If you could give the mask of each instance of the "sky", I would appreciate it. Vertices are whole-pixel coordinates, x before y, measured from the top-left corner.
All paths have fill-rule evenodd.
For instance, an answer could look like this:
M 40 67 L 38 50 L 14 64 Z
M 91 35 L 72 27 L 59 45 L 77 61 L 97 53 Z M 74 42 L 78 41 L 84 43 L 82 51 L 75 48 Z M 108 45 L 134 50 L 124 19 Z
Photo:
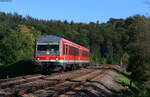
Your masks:
M 137 14 L 149 16 L 150 12 L 150 0 L 149 1 L 147 0 L 0 0 L 0 11 L 9 13 L 13 13 L 16 12 L 21 15 L 26 16 L 31 16 L 31 17 L 40 19 L 49 20 L 53 19 L 54 20 L 58 20 L 65 21 L 63 20 L 78 22 L 84 22 L 86 23 L 99 21 L 100 22 L 106 22 L 111 18 L 126 18 Z

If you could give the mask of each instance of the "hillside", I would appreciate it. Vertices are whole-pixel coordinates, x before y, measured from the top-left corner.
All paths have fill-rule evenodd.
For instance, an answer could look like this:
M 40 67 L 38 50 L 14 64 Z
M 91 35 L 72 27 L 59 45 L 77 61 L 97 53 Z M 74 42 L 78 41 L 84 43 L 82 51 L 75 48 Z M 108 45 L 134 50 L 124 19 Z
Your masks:
M 148 17 L 137 15 L 123 19 L 115 19 L 111 18 L 107 23 L 100 23 L 99 21 L 95 22 L 85 23 L 67 22 L 67 20 L 63 21 L 55 20 L 40 20 L 30 17 L 31 16 L 24 17 L 16 13 L 13 14 L 9 13 L 0 12 L 0 78 L 4 78 L 8 77 L 24 75 L 34 73 L 34 69 L 30 69 L 28 72 L 28 67 L 32 67 L 28 62 L 32 64 L 33 60 L 34 48 L 34 42 L 37 37 L 47 35 L 54 35 L 59 36 L 84 46 L 90 48 L 91 54 L 90 53 L 91 60 L 91 64 L 121 64 L 119 63 L 127 64 L 127 71 L 130 71 L 132 80 L 138 83 L 138 85 L 146 91 L 149 92 L 150 88 L 150 43 L 150 20 Z
M 139 92 L 139 90 L 135 85 L 133 82 L 131 86 L 130 84 L 130 80 L 128 79 L 128 75 L 122 72 L 124 70 L 118 65 L 110 65 L 106 65 L 89 66 L 86 68 L 81 68 L 77 70 L 67 72 L 51 74 L 52 75 L 43 75 L 39 74 L 22 76 L 14 78 L 11 78 L 0 80 L 0 85 L 1 83 L 0 90 L 0 96 L 6 97 L 8 96 L 15 97 L 19 96 L 20 97 L 69 97 L 124 97 L 132 95 L 134 95 Z

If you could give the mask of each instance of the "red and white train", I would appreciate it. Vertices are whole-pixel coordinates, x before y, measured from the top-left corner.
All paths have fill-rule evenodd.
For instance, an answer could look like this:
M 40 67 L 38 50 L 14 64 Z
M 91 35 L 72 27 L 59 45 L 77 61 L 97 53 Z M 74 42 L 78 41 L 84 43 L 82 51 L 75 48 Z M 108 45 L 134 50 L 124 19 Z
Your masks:
M 36 44 L 35 53 L 35 58 L 36 62 L 40 63 L 42 65 L 43 69 L 43 70 L 47 70 L 54 67 L 60 67 L 64 69 L 68 68 L 72 68 L 76 66 L 81 66 L 89 63 L 90 59 L 89 56 L 89 49 L 74 43 L 63 38 L 55 36 L 49 35 L 51 36 L 43 36 L 36 39 L 35 46 Z

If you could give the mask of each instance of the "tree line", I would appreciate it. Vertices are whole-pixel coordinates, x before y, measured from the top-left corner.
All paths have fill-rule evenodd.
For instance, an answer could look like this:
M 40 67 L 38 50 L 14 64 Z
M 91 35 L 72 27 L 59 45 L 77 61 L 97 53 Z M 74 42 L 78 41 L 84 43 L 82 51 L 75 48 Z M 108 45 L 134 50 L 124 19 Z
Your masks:
M 0 67 L 14 66 L 19 63 L 27 59 L 32 59 L 34 54 L 34 42 L 37 37 L 47 35 L 54 35 L 62 37 L 69 40 L 86 47 L 90 48 L 90 55 L 92 64 L 120 64 L 124 57 L 122 56 L 126 55 L 129 56 L 129 59 L 122 63 L 128 64 L 128 71 L 132 72 L 131 76 L 133 80 L 138 81 L 143 84 L 145 88 L 150 88 L 150 31 L 150 18 L 145 16 L 137 15 L 132 16 L 125 19 L 117 19 L 111 18 L 105 23 L 100 23 L 99 21 L 95 22 L 85 23 L 77 23 L 73 21 L 69 22 L 67 20 L 63 21 L 55 20 L 48 20 L 36 19 L 29 16 L 24 17 L 16 13 L 8 13 L 0 12 Z

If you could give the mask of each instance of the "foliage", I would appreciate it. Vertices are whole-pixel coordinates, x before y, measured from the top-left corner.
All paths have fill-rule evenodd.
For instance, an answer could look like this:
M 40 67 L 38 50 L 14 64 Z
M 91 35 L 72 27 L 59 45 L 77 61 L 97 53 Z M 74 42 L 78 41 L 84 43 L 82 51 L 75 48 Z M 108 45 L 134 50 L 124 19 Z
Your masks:
M 20 16 L 16 13 L 13 14 L 0 12 L 0 37 L 2 37 L 0 40 L 2 42 L 0 45 L 2 47 L 0 50 L 2 52 L 4 52 L 0 54 L 0 63 L 8 65 L 17 62 L 22 59 L 26 56 L 31 56 L 33 51 L 32 49 L 35 38 L 36 38 L 42 35 L 55 35 L 60 36 L 79 44 L 90 48 L 92 56 L 93 54 L 94 56 L 91 60 L 96 62 L 94 63 L 108 63 L 113 64 L 117 63 L 117 65 L 120 61 L 120 56 L 122 55 L 123 51 L 123 47 L 121 43 L 123 41 L 127 41 L 128 38 L 125 37 L 127 37 L 126 32 L 124 26 L 124 20 L 122 19 L 110 19 L 109 23 L 103 24 L 99 24 L 98 20 L 96 23 L 92 22 L 88 24 L 84 23 L 74 23 L 73 21 L 69 23 L 65 20 L 64 22 L 60 21 L 52 20 L 41 20 L 35 19 L 29 16 L 25 17 Z M 17 45 L 22 45 L 23 41 L 24 42 L 26 42 L 26 45 L 24 49 L 23 45 L 22 47 L 17 47 Z M 7 53 L 5 49 L 9 49 Z M 15 43 L 17 44 L 15 45 L 11 45 Z M 25 37 L 23 38 L 18 38 L 20 37 Z M 28 53 L 24 54 L 22 54 L 26 52 Z
M 133 36 L 133 40 L 130 42 L 128 46 L 129 50 L 128 52 L 129 52 L 131 58 L 130 59 L 129 70 L 132 71 L 132 78 L 137 81 L 141 82 L 150 80 L 150 59 L 149 61 L 150 57 L 150 31 L 149 33 L 150 29 L 149 27 L 150 25 L 150 20 L 144 17 L 134 17 L 134 19 L 137 19 L 135 23 L 133 24 L 135 25 L 136 22 L 136 26 L 134 26 L 133 30 L 134 35 L 131 36 Z
M 126 86 L 130 87 L 130 81 L 132 81 L 128 78 L 120 74 L 121 75 L 117 76 L 117 82 L 121 84 L 122 86 Z M 138 88 L 133 82 L 131 87 L 133 88 L 131 89 L 134 89 L 138 90 Z
M 32 58 L 34 51 L 34 42 L 37 37 L 45 35 L 56 35 L 67 39 L 76 43 L 84 46 L 90 48 L 91 55 L 91 60 L 92 64 L 120 64 L 121 60 L 125 62 L 122 63 L 128 64 L 128 71 L 132 72 L 131 76 L 132 80 L 137 81 L 142 84 L 143 88 L 150 89 L 150 87 L 145 86 L 150 82 L 150 46 L 150 20 L 148 17 L 137 15 L 130 17 L 126 19 L 116 19 L 112 18 L 106 23 L 99 23 L 99 21 L 95 22 L 85 23 L 75 23 L 74 21 L 68 22 L 67 20 L 63 21 L 55 20 L 41 20 L 35 19 L 29 16 L 23 17 L 15 12 L 14 14 L 8 13 L 0 12 L 0 64 L 1 68 L 0 73 L 2 74 L 1 70 L 10 70 L 8 69 L 2 69 L 4 68 L 15 67 L 12 69 L 18 68 L 14 66 L 23 66 L 22 64 L 26 63 L 24 60 L 28 58 Z M 18 61 L 19 63 L 21 65 L 18 65 Z
M 35 65 L 34 61 L 32 59 L 28 58 L 28 59 L 21 60 L 13 64 L 6 66 L 5 65 L 1 66 L 0 67 L 0 79 L 3 78 L 12 77 L 21 76 L 29 74 L 39 73 L 37 72 L 39 71 L 37 65 Z
M 137 86 L 133 83 L 131 88 L 130 86 L 130 81 L 132 81 L 128 78 L 122 75 L 118 75 L 120 76 L 117 76 L 117 82 L 120 83 L 121 87 L 122 85 L 122 91 L 117 93 L 116 94 L 120 97 L 150 97 L 150 92 L 149 94 L 148 90 L 145 89 L 141 87 L 139 89 L 139 86 Z
M 1 44 L 0 45 L 1 48 L 0 49 L 1 53 L 0 54 L 1 59 L 4 64 L 12 64 L 23 59 L 32 55 L 33 55 L 32 47 L 33 43 L 33 39 L 32 41 L 31 37 L 28 36 L 21 32 L 18 32 L 12 31 L 8 36 L 3 39 Z

